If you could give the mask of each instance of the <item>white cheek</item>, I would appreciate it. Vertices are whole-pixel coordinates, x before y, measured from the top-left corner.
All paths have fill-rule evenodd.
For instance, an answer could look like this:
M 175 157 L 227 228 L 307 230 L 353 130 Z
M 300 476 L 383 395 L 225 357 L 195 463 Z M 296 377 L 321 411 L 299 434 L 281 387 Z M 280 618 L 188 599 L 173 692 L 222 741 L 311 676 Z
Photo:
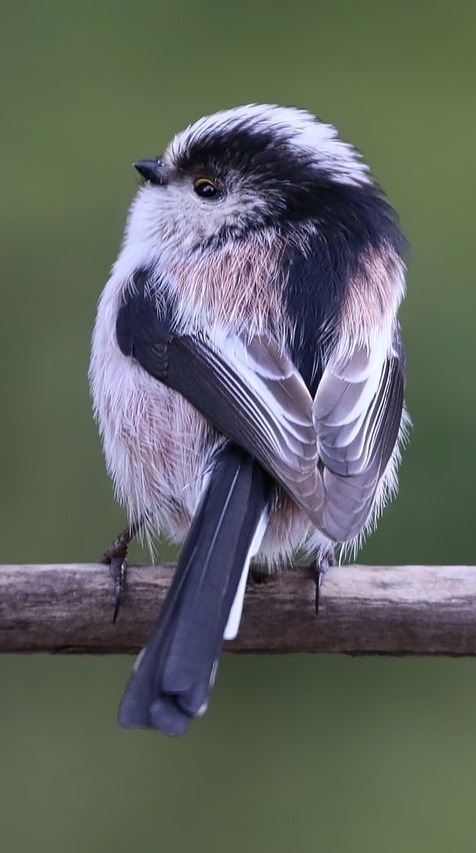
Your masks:
M 184 189 L 173 185 L 165 187 L 154 187 L 145 185 L 138 193 L 131 206 L 126 231 L 125 244 L 153 245 L 164 248 L 168 246 L 180 246 L 184 249 L 192 248 L 198 239 L 209 236 L 210 230 L 216 227 L 216 222 L 210 222 L 209 211 L 203 209 L 200 200 Z
M 198 242 L 209 239 L 218 233 L 224 226 L 240 226 L 253 211 L 260 208 L 261 204 L 256 196 L 251 197 L 244 193 L 232 193 L 218 200 L 204 200 L 198 197 L 190 186 L 172 184 L 164 187 L 145 186 L 140 189 L 131 206 L 125 236 L 125 248 L 137 245 L 186 251 L 195 248 Z
M 199 240 L 205 239 L 213 235 L 220 228 L 223 223 L 223 212 L 220 208 L 218 203 L 208 203 L 201 201 L 199 197 L 191 193 L 182 193 L 178 196 L 171 212 L 175 217 L 176 223 L 179 230 L 192 237 L 194 244 Z

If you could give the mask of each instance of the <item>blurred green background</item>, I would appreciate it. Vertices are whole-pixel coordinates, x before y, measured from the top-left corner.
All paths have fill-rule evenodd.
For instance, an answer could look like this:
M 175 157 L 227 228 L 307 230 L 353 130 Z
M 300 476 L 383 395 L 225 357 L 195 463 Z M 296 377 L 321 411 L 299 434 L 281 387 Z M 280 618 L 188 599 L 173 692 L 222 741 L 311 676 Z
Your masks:
M 0 320 L 2 412 L 0 524 L 2 562 L 91 561 L 122 525 L 123 514 L 114 504 L 90 410 L 86 375 L 95 304 L 119 245 L 127 206 L 136 188 L 132 160 L 160 152 L 173 133 L 203 113 L 252 100 L 304 105 L 334 124 L 363 151 L 399 212 L 411 245 L 408 299 L 401 314 L 408 351 L 408 399 L 415 426 L 402 470 L 400 498 L 388 510 L 360 559 L 375 563 L 474 563 L 474 439 L 476 404 L 473 381 L 475 294 L 474 233 L 476 177 L 475 2 L 297 2 L 192 0 L 3 2 L 1 27 L 2 298 Z M 0 845 L 4 851 L 173 851 L 399 851 L 475 851 L 476 662 L 470 660 L 350 659 L 335 657 L 227 657 L 223 658 L 209 713 L 178 741 L 157 734 L 121 731 L 115 721 L 116 708 L 132 662 L 130 658 L 0 658 Z

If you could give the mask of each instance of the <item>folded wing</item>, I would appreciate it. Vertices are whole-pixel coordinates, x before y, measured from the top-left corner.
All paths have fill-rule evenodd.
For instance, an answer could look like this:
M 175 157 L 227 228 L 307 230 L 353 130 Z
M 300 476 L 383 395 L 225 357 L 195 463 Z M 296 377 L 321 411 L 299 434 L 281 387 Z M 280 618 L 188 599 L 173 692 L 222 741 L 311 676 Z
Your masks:
M 158 311 L 154 299 L 140 288 L 127 294 L 118 314 L 116 329 L 118 343 L 123 353 L 134 357 L 147 372 L 185 397 L 217 430 L 249 452 L 294 499 L 315 522 L 319 518 L 324 498 L 322 480 L 317 464 L 318 456 L 316 435 L 312 414 L 312 397 L 289 357 L 281 352 L 273 341 L 264 337 L 246 339 L 215 331 L 213 338 L 202 332 L 182 334 L 176 330 L 165 312 Z
M 397 326 L 391 344 L 384 338 L 340 354 L 338 346 L 327 362 L 314 400 L 291 359 L 267 336 L 245 338 L 214 329 L 213 337 L 202 331 L 184 334 L 175 328 L 168 311 L 158 310 L 155 299 L 141 287 L 127 293 L 118 315 L 116 329 L 119 346 L 125 355 L 133 356 L 148 373 L 181 394 L 221 433 L 249 452 L 291 496 L 318 529 L 333 541 L 344 542 L 355 538 L 365 526 L 372 512 L 378 487 L 397 443 L 402 418 L 404 387 L 404 356 Z
M 319 455 L 323 465 L 323 479 L 326 496 L 322 511 L 321 526 L 333 539 L 344 542 L 354 538 L 361 532 L 370 516 L 379 484 L 396 445 L 402 420 L 404 389 L 404 357 L 398 328 L 396 326 L 391 346 L 383 339 L 370 346 L 361 346 L 346 355 L 331 357 L 325 369 L 317 391 L 313 407 L 314 421 L 317 434 Z

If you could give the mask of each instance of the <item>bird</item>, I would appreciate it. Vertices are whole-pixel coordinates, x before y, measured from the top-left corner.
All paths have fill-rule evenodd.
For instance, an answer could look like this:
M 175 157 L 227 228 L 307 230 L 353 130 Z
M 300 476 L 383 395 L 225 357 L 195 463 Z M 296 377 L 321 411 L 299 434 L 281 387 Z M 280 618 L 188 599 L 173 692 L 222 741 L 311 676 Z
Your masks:
M 250 103 L 200 118 L 175 135 L 162 154 L 135 162 L 140 184 L 129 211 L 122 246 L 99 300 L 92 341 L 89 375 L 93 408 L 116 497 L 125 508 L 130 526 L 109 558 L 126 557 L 128 540 L 139 531 L 150 544 L 160 535 L 183 545 L 173 579 L 148 643 L 137 658 L 120 705 L 119 722 L 126 728 L 156 729 L 168 735 L 182 735 L 208 705 L 224 640 L 237 635 L 251 560 L 276 570 L 299 550 L 307 553 L 321 575 L 335 563 L 335 555 L 356 552 L 397 490 L 397 474 L 409 422 L 404 402 L 405 356 L 397 313 L 405 291 L 406 244 L 397 215 L 357 149 L 341 139 L 335 127 L 302 108 Z

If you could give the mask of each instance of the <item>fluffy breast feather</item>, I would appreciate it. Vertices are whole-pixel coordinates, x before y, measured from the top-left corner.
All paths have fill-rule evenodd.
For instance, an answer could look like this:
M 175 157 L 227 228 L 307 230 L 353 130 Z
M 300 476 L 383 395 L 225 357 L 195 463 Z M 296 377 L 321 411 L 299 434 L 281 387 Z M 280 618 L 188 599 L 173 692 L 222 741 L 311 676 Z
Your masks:
M 215 327 L 253 335 L 273 332 L 277 340 L 286 340 L 286 316 L 283 310 L 283 293 L 284 275 L 281 262 L 284 241 L 274 232 L 262 231 L 242 240 L 230 239 L 215 247 L 211 245 L 207 250 L 180 257 L 166 257 L 160 265 L 170 281 L 170 286 L 177 300 L 177 325 L 184 333 L 204 326 L 209 332 Z
M 151 536 L 160 530 L 175 538 L 183 538 L 203 487 L 204 468 L 218 438 L 202 417 L 186 400 L 151 377 L 133 359 L 125 357 L 120 351 L 115 337 L 115 321 L 122 294 L 128 282 L 119 287 L 113 275 L 104 291 L 99 304 L 93 339 L 90 378 L 94 410 L 101 434 L 108 471 L 113 480 L 117 497 L 126 507 L 130 519 L 143 518 Z

